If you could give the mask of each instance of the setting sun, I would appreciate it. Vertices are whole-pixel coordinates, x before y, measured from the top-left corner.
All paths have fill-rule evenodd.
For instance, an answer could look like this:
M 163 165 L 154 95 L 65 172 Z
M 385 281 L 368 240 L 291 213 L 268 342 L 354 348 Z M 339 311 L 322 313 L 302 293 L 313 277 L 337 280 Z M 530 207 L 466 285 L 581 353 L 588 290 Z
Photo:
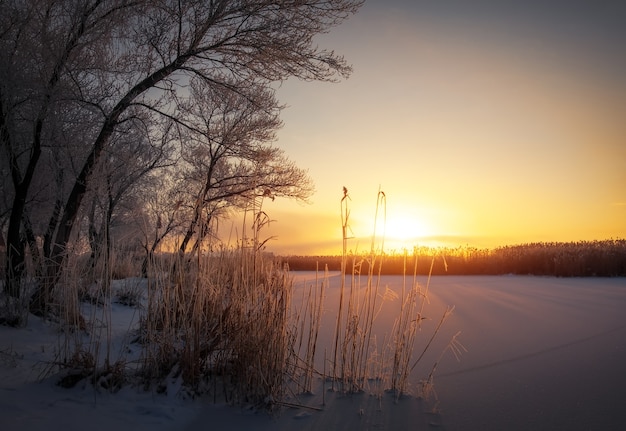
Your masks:
M 379 234 L 384 234 L 386 241 L 399 242 L 406 246 L 412 245 L 417 240 L 430 234 L 424 224 L 417 218 L 408 214 L 400 214 L 398 215 L 389 215 L 385 224 L 378 229 Z
M 396 251 L 415 246 L 436 235 L 434 228 L 430 223 L 425 222 L 423 211 L 413 206 L 400 202 L 391 201 L 387 203 L 382 202 L 379 208 L 377 218 L 365 209 L 355 205 L 352 213 L 354 217 L 351 227 L 355 238 L 360 239 L 370 238 L 375 231 L 376 247 L 381 246 L 384 239 L 384 247 L 386 251 Z

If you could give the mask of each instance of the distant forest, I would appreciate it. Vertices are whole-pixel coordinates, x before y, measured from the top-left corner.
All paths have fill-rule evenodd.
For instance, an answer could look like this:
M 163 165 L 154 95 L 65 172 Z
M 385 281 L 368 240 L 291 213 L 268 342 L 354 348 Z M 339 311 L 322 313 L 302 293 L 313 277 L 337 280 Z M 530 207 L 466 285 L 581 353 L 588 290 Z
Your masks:
M 613 277 L 626 276 L 626 240 L 622 239 L 596 241 L 536 243 L 508 246 L 491 249 L 481 249 L 468 247 L 448 248 L 416 247 L 412 250 L 401 254 L 377 254 L 373 259 L 368 255 L 347 255 L 346 272 L 351 273 L 355 271 L 366 275 L 370 269 L 370 261 L 374 261 L 374 273 L 386 275 L 413 274 L 426 275 L 432 271 L 432 275 L 500 275 L 507 274 L 570 277 Z M 342 256 L 281 256 L 282 261 L 292 271 L 313 271 L 317 269 L 323 271 L 326 267 L 331 271 L 340 271 Z

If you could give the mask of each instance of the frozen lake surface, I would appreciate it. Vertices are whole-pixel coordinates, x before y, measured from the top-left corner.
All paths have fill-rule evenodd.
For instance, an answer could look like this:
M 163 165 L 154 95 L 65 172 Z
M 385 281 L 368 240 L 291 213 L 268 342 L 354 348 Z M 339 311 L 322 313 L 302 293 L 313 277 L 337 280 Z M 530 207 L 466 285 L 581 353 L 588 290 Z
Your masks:
M 575 279 L 528 277 L 480 277 L 442 278 L 433 281 L 431 294 L 436 300 L 458 305 L 449 323 L 462 329 L 462 339 L 468 350 L 460 363 L 447 363 L 435 381 L 447 430 L 477 429 L 536 430 L 611 430 L 626 429 L 626 371 L 626 279 Z
M 450 353 L 443 356 L 434 378 L 443 428 L 449 430 L 611 430 L 626 429 L 626 315 L 626 278 L 563 278 L 520 276 L 440 276 L 431 278 L 424 315 L 436 321 L 447 306 L 455 306 L 454 312 L 445 323 L 417 373 L 426 373 L 450 339 L 457 331 L 461 331 L 459 339 L 467 349 L 458 363 Z M 398 309 L 398 304 L 386 304 L 378 323 L 388 327 Z M 402 276 L 382 276 L 381 284 L 400 291 L 403 282 Z M 418 277 L 418 283 L 426 285 L 426 277 Z

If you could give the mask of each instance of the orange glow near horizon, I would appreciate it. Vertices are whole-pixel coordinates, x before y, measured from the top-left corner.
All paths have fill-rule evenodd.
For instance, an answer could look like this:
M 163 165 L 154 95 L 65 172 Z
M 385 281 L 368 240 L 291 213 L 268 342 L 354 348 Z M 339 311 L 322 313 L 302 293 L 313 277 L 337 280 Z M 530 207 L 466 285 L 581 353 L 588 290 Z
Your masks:
M 308 206 L 280 199 L 263 205 L 273 221 L 266 233 L 268 250 L 280 254 L 340 254 L 342 248 L 340 210 L 343 185 L 350 193 L 350 251 L 368 252 L 371 247 L 378 189 L 387 195 L 386 250 L 411 249 L 413 245 L 490 248 L 534 242 L 567 242 L 626 238 L 626 122 L 622 121 L 626 106 L 626 60 L 622 54 L 624 41 L 604 32 L 608 23 L 598 17 L 607 12 L 590 4 L 582 9 L 599 12 L 595 19 L 583 11 L 562 21 L 561 12 L 539 4 L 518 6 L 529 9 L 524 21 L 504 8 L 463 13 L 444 5 L 393 1 L 389 3 L 367 2 L 358 14 L 320 39 L 320 45 L 340 51 L 353 66 L 353 75 L 337 84 L 288 80 L 277 89 L 278 98 L 288 106 L 282 113 L 284 124 L 275 142 L 297 165 L 309 171 L 317 190 Z M 570 34 L 574 29 L 587 30 L 594 28 L 594 33 Z M 382 235 L 382 219 L 379 211 L 378 234 Z
M 386 226 L 383 217 L 383 212 L 379 211 L 374 248 L 378 252 L 383 244 L 385 253 L 401 253 L 420 246 L 453 248 L 466 247 L 485 249 L 536 242 L 569 242 L 625 238 L 620 232 L 620 226 L 623 221 L 618 215 L 624 211 L 624 205 L 614 205 L 615 212 L 606 214 L 606 224 L 601 224 L 595 229 L 581 230 L 576 221 L 562 219 L 560 215 L 549 215 L 524 210 L 524 202 L 507 204 L 497 208 L 484 207 L 481 203 L 474 207 L 461 203 L 457 209 L 437 210 L 418 206 L 388 205 Z M 280 255 L 340 255 L 342 251 L 341 219 L 339 213 L 339 193 L 335 193 L 336 201 L 327 212 L 316 212 L 315 205 L 304 206 L 286 201 L 266 203 L 264 209 L 273 221 L 260 231 L 259 241 L 266 241 L 265 250 Z M 374 231 L 375 205 L 364 205 L 352 196 L 350 210 L 348 252 L 357 254 L 370 253 Z M 236 217 L 222 223 L 219 237 L 225 244 L 236 245 L 244 232 L 241 218 Z M 521 215 L 517 220 L 511 215 L 518 211 Z M 554 225 L 560 225 L 561 229 L 555 230 Z M 246 236 L 251 237 L 252 233 L 247 231 Z

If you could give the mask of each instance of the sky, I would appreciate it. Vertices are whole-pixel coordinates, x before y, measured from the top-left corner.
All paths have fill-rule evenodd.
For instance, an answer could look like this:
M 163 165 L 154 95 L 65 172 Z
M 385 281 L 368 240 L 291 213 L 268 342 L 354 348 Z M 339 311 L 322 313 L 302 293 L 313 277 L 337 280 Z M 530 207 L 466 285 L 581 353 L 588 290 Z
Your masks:
M 486 248 L 534 242 L 597 240 L 626 237 L 626 31 L 626 2 L 566 1 L 368 1 L 355 16 L 316 40 L 319 46 L 343 55 L 354 68 L 351 77 L 338 83 L 287 81 L 277 90 L 278 99 L 287 106 L 281 115 L 284 123 L 276 142 L 297 165 L 308 171 L 317 189 L 308 204 L 283 200 L 265 201 L 263 208 L 273 221 L 261 236 L 268 238 L 267 250 L 280 254 L 340 254 L 342 249 L 341 210 L 342 187 L 349 189 L 349 251 L 369 251 L 376 223 L 376 238 L 384 238 L 386 251 L 401 251 L 418 245 Z M 385 200 L 377 204 L 380 190 Z

